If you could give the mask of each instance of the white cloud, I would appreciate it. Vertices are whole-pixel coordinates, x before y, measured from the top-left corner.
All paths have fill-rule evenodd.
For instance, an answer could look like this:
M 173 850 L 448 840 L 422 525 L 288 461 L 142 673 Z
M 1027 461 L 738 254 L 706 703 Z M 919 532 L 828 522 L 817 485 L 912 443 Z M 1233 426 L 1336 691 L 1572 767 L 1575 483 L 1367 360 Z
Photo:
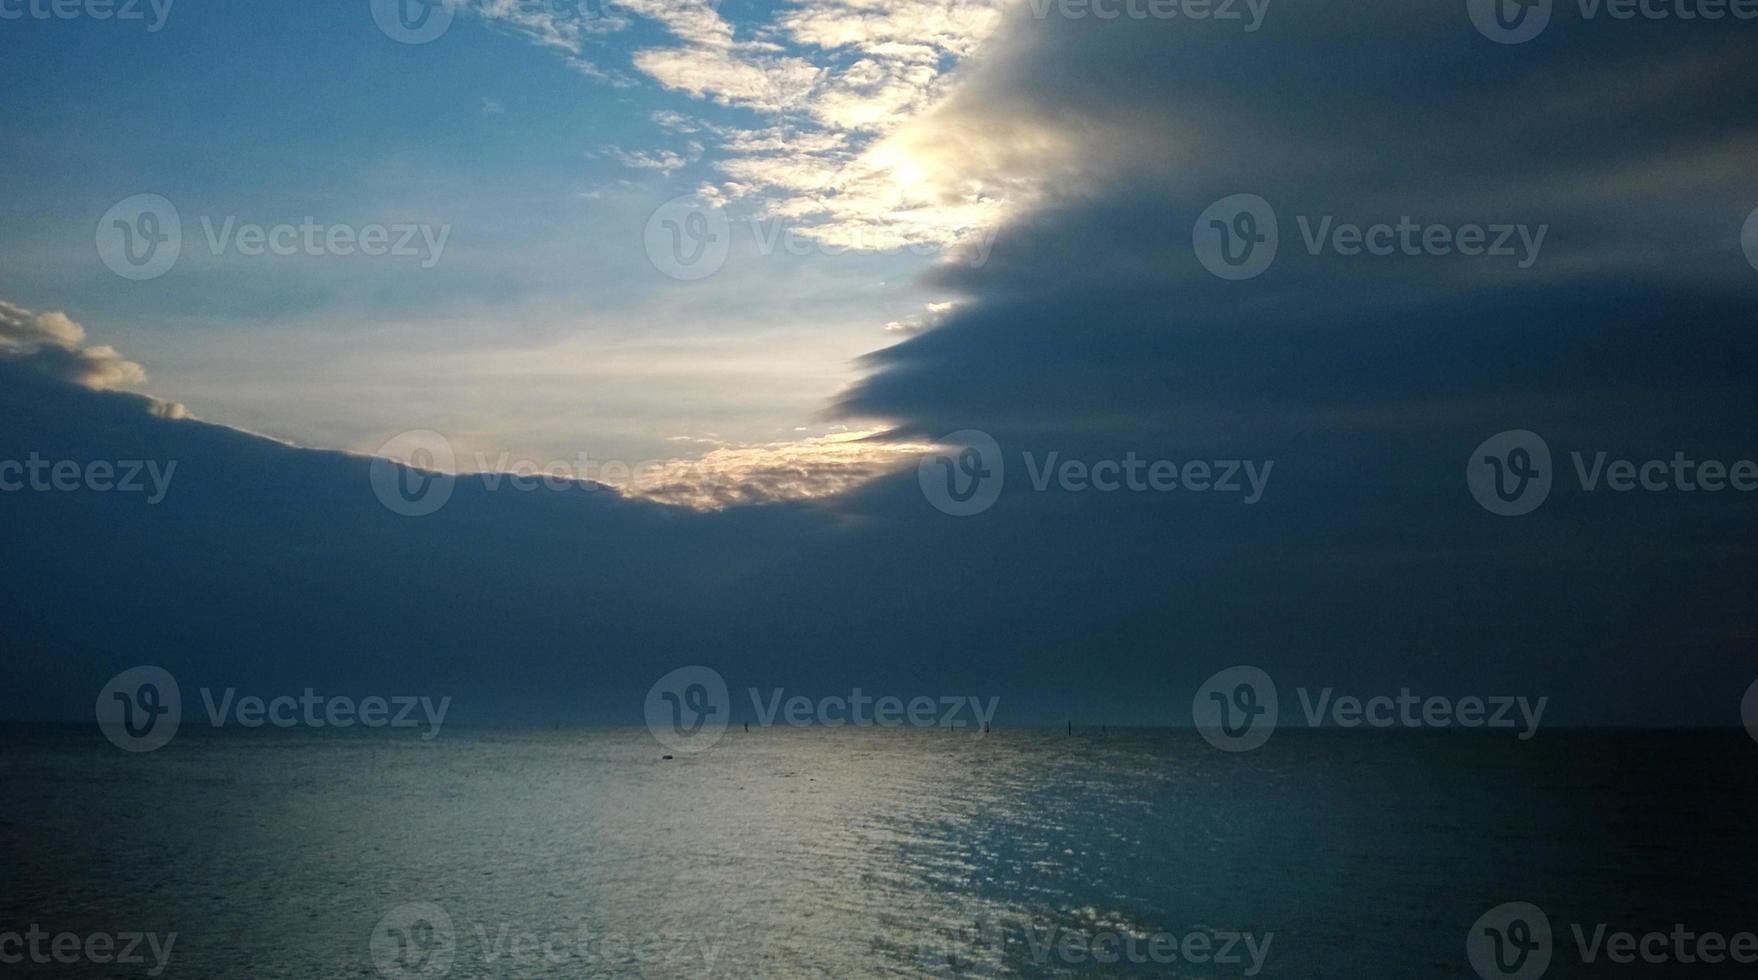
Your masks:
M 671 460 L 646 468 L 618 489 L 628 496 L 703 510 L 761 503 L 822 498 L 841 493 L 900 468 L 933 447 L 926 444 L 872 441 L 875 431 L 833 433 L 784 442 L 716 448 L 696 460 Z
M 757 127 L 716 127 L 670 111 L 652 114 L 655 122 L 670 132 L 714 135 L 721 143 L 719 200 L 748 200 L 760 214 L 787 218 L 795 233 L 828 243 L 878 251 L 922 244 L 954 249 L 994 227 L 1029 195 L 1026 178 L 997 174 L 997 142 L 983 139 L 983 129 L 952 131 L 945 124 L 975 122 L 940 113 L 954 87 L 953 65 L 972 54 L 1001 23 L 1005 0 L 796 0 L 769 23 L 736 29 L 706 0 L 622 0 L 617 16 L 569 20 L 555 12 L 529 9 L 517 0 L 484 0 L 481 13 L 581 62 L 594 34 L 627 26 L 623 14 L 657 23 L 678 40 L 676 45 L 643 48 L 631 56 L 633 68 L 671 91 L 770 117 Z M 675 154 L 630 152 L 624 164 L 670 175 Z M 1036 172 L 1024 166 L 1006 168 L 1012 175 Z
M 626 151 L 616 147 L 606 147 L 605 152 L 624 166 L 631 169 L 655 171 L 666 176 L 680 169 L 688 162 L 684 156 L 671 151 L 661 151 L 653 153 Z
M 823 71 L 802 58 L 765 56 L 755 59 L 743 57 L 724 49 L 705 47 L 646 49 L 634 55 L 634 66 L 667 87 L 727 105 L 774 113 L 791 108 L 807 99 Z
M 52 312 L 38 314 L 0 300 L 0 358 L 23 361 L 41 372 L 68 382 L 97 390 L 105 390 L 140 384 L 147 378 L 141 365 L 124 358 L 109 345 L 85 346 L 85 329 L 62 313 Z

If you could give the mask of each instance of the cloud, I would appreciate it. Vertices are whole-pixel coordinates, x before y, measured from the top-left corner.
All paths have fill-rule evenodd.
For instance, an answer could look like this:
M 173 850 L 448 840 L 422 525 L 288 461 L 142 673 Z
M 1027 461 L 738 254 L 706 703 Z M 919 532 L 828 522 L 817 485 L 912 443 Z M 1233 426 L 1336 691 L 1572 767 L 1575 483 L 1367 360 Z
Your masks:
M 532 11 L 511 0 L 489 0 L 478 8 L 483 16 L 580 65 L 594 40 L 639 18 L 661 25 L 678 43 L 639 48 L 629 57 L 632 68 L 665 88 L 708 102 L 752 111 L 764 118 L 755 126 L 712 126 L 667 110 L 653 117 L 672 133 L 710 133 L 720 141 L 718 200 L 743 202 L 760 215 L 787 218 L 794 234 L 858 251 L 883 251 L 918 245 L 952 248 L 975 241 L 1020 202 L 1022 187 L 984 180 L 947 165 L 947 152 L 927 130 L 912 138 L 890 138 L 942 103 L 954 87 L 956 65 L 972 56 L 1002 22 L 1003 0 L 807 0 L 779 11 L 772 21 L 736 31 L 713 4 L 696 0 L 628 0 L 617 5 L 617 17 L 595 17 L 590 12 Z M 622 76 L 593 67 L 585 73 L 626 85 Z M 636 159 L 664 159 L 664 154 L 635 154 Z M 678 168 L 647 167 L 668 174 Z
M 176 487 L 161 508 L 132 508 L 115 495 L 0 494 L 10 555 L 0 566 L 0 594 L 28 598 L 9 636 L 13 688 L 35 683 L 62 718 L 89 716 L 91 680 L 140 637 L 175 637 L 159 662 L 193 682 L 462 690 L 482 714 L 631 720 L 654 678 L 681 663 L 713 663 L 737 686 L 983 691 L 1005 695 L 1009 717 L 1177 723 L 1196 683 L 1234 663 L 1261 664 L 1282 684 L 1481 693 L 1485 685 L 1549 695 L 1572 722 L 1728 724 L 1751 675 L 1753 500 L 1731 494 L 1554 493 L 1542 510 L 1516 520 L 1487 514 L 1471 500 L 1462 472 L 1472 447 L 1500 429 L 1528 426 L 1550 439 L 1567 480 L 1569 450 L 1666 459 L 1752 457 L 1758 342 L 1750 329 L 1758 277 L 1739 252 L 1739 226 L 1758 201 L 1749 134 L 1758 132 L 1758 80 L 1726 24 L 1553 25 L 1551 36 L 1514 51 L 1476 38 L 1456 4 L 1277 2 L 1261 32 L 1228 34 L 1226 24 L 1021 19 L 895 125 L 821 94 L 858 87 L 913 107 L 891 86 L 923 55 L 879 29 L 843 36 L 835 23 L 797 27 L 817 43 L 808 60 L 825 71 L 804 101 L 739 130 L 698 126 L 725 143 L 727 197 L 827 221 L 952 228 L 948 215 L 1006 222 L 990 263 L 938 269 L 933 292 L 958 302 L 871 358 L 841 410 L 895 423 L 883 440 L 810 438 L 711 449 L 701 460 L 660 468 L 649 498 L 713 512 L 661 506 L 606 493 L 494 490 L 463 479 L 442 513 L 412 521 L 382 507 L 369 489 L 367 460 L 295 448 L 201 425 L 163 425 L 110 397 L 3 365 L 0 460 L 58 447 L 66 457 L 180 460 Z M 1554 225 L 1544 264 L 1492 271 L 1452 258 L 1306 255 L 1292 216 L 1546 221 Z M 1249 508 L 1218 494 L 1037 490 L 1026 456 L 1089 463 L 1133 454 L 1169 460 L 1257 459 L 1276 463 L 1262 502 Z M 1282 255 L 1260 279 L 1226 283 L 1207 274 L 1192 254 L 1192 226 L 1203 207 L 1227 193 L 1261 193 L 1288 217 Z M 969 519 L 934 510 L 904 459 L 910 447 L 967 426 L 995 436 L 1008 460 L 994 508 Z M 789 344 L 746 354 L 685 352 L 690 400 L 644 390 L 643 425 L 656 410 L 695 400 L 714 384 L 773 387 Z M 581 371 L 545 350 L 449 367 L 463 392 L 501 378 L 579 390 Z M 72 323 L 8 309 L 5 346 L 14 359 L 88 351 Z M 807 55 L 734 40 L 703 12 L 679 32 L 689 48 L 737 62 Z M 579 361 L 609 372 L 616 358 L 652 356 L 595 341 Z M 410 390 L 432 388 L 432 372 L 410 372 Z
M 97 390 L 106 390 L 139 385 L 147 379 L 141 365 L 123 358 L 113 347 L 106 345 L 87 346 L 85 329 L 60 312 L 35 313 L 0 300 L 0 359 L 19 361 L 42 373 L 66 382 Z
M 949 312 L 956 307 L 956 302 L 949 301 L 926 304 L 924 312 L 911 315 L 900 320 L 888 322 L 883 329 L 888 333 L 901 334 L 913 334 L 922 332 L 933 328 L 943 321 Z
M 874 440 L 877 430 L 832 433 L 788 442 L 718 447 L 698 459 L 665 461 L 644 469 L 630 482 L 618 488 L 629 497 L 700 510 L 718 510 L 734 506 L 817 499 L 840 495 L 898 469 L 933 447 L 929 444 Z
M 934 284 L 969 299 L 939 325 L 869 357 L 874 373 L 843 401 L 854 416 L 892 418 L 918 438 L 972 425 L 1029 435 L 1070 432 L 1167 442 L 1220 441 L 1405 426 L 1448 438 L 1508 414 L 1602 428 L 1630 417 L 1678 420 L 1706 398 L 1733 417 L 1745 400 L 1732 375 L 1758 365 L 1734 318 L 1758 293 L 1758 279 L 1739 253 L 1739 225 L 1758 202 L 1758 173 L 1739 163 L 1758 151 L 1758 87 L 1737 40 L 1699 25 L 1655 23 L 1639 37 L 1609 22 L 1570 24 L 1575 44 L 1526 47 L 1491 72 L 1483 62 L 1507 54 L 1479 39 L 1451 8 L 1377 5 L 1351 13 L 1299 2 L 1275 8 L 1259 34 L 1185 21 L 1016 20 L 944 102 L 887 137 L 902 159 L 933 162 L 938 187 L 971 183 L 1030 206 L 1007 211 L 990 261 L 980 268 L 939 267 Z M 1452 257 L 1309 254 L 1304 234 L 1328 216 L 1333 222 L 1524 223 L 1549 229 L 1541 259 L 1529 268 Z M 1207 204 L 1241 191 L 1267 198 L 1281 218 L 1279 257 L 1263 277 L 1234 284 L 1210 276 L 1192 253 L 1192 226 Z M 1455 109 L 1431 111 L 1437 92 Z M 1696 393 L 1670 398 L 1661 384 Z
M 672 151 L 661 151 L 652 153 L 627 151 L 616 147 L 606 147 L 605 152 L 624 166 L 631 169 L 656 171 L 663 176 L 667 176 L 683 167 L 688 161 L 684 156 Z
M 686 48 L 648 49 L 637 53 L 633 59 L 636 67 L 666 87 L 731 106 L 773 113 L 791 108 L 806 98 L 818 82 L 822 70 L 802 58 L 786 57 L 741 58 L 721 48 Z

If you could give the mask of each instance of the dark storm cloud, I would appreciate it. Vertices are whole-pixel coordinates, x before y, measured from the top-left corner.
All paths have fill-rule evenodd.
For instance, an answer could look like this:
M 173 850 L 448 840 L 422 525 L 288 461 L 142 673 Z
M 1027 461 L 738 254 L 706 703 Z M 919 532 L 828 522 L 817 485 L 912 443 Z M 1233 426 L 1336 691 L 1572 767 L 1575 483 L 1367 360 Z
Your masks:
M 1574 398 L 1593 397 L 1592 372 L 1608 396 L 1655 384 L 1721 387 L 1751 365 L 1741 314 L 1758 294 L 1758 276 L 1740 252 L 1740 226 L 1758 201 L 1758 88 L 1748 35 L 1739 23 L 1560 22 L 1528 45 L 1494 45 L 1473 30 L 1461 4 L 1357 5 L 1278 3 L 1256 34 L 1185 21 L 1027 20 L 936 122 L 937 132 L 981 140 L 986 119 L 1034 120 L 1072 143 L 1077 161 L 1048 184 L 1044 205 L 1001 231 L 984 267 L 946 266 L 940 281 L 969 297 L 940 328 L 871 356 L 878 373 L 844 400 L 847 411 L 893 417 L 917 434 L 984 424 L 1023 431 L 1087 427 L 1190 431 L 1205 416 L 1225 425 L 1285 411 L 1332 419 L 1407 403 L 1413 419 L 1474 398 L 1517 399 L 1566 384 Z M 1435 256 L 1308 255 L 1305 240 L 1328 215 L 1336 222 L 1546 226 L 1535 261 Z M 1263 196 L 1279 215 L 1280 247 L 1271 269 L 1249 282 L 1224 282 L 1207 274 L 1192 253 L 1191 227 L 1208 203 L 1237 192 Z

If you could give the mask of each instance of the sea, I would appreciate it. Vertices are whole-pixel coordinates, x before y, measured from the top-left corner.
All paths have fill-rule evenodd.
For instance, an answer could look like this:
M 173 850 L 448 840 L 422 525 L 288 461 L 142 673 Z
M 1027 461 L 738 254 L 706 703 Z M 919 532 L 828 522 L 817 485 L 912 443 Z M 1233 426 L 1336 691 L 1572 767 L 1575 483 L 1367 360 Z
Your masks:
M 1528 740 L 1485 732 L 1283 731 L 1252 752 L 1220 752 L 1189 730 L 1076 729 L 992 731 L 809 727 L 732 730 L 706 751 L 672 757 L 644 728 L 521 730 L 447 728 L 431 738 L 405 731 L 191 731 L 153 753 L 121 752 L 91 729 L 41 727 L 0 729 L 0 976 L 157 976 L 202 978 L 445 977 L 1391 977 L 1754 976 L 1729 956 L 1758 925 L 1758 746 L 1743 730 L 1545 731 Z

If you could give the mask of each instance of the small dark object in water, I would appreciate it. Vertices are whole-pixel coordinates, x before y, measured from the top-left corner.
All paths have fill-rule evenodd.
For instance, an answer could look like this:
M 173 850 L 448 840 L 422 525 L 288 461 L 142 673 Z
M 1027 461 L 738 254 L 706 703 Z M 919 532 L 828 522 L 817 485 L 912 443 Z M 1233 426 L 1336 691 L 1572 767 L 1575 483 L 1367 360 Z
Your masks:
M 674 756 L 668 754 L 662 756 L 662 760 L 673 760 Z

